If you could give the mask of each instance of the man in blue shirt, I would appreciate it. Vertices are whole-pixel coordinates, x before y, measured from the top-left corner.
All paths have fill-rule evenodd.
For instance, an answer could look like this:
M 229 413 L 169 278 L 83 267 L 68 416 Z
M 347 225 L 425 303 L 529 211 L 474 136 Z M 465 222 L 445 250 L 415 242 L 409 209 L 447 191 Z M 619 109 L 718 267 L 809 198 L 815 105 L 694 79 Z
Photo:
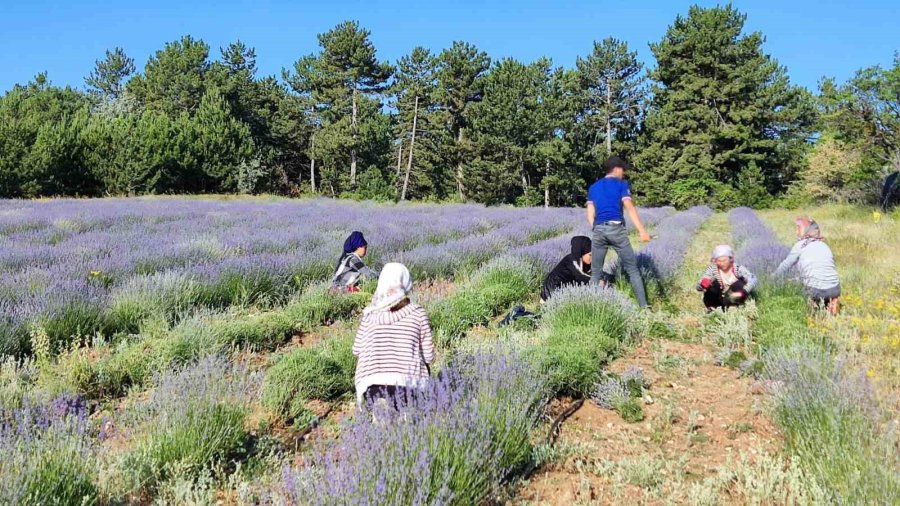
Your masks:
M 592 244 L 592 264 L 596 267 L 592 271 L 592 283 L 601 283 L 602 269 L 609 247 L 616 251 L 623 269 L 627 274 L 638 302 L 642 308 L 648 306 L 645 289 L 635 254 L 626 231 L 623 209 L 627 211 L 639 234 L 641 241 L 648 242 L 650 238 L 639 217 L 631 197 L 629 185 L 623 178 L 628 163 L 618 157 L 614 156 L 607 159 L 603 165 L 606 175 L 589 187 L 587 202 L 587 217 L 593 231 Z

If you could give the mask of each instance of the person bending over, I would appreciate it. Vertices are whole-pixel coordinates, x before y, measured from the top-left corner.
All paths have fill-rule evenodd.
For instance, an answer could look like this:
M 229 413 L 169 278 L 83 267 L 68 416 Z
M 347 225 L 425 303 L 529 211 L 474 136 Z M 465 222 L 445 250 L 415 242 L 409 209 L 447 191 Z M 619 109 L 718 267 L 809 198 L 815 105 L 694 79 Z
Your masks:
M 373 279 L 378 277 L 377 272 L 366 266 L 362 259 L 366 256 L 368 243 L 360 231 L 354 231 L 345 240 L 342 254 L 337 263 L 332 282 L 332 288 L 337 290 L 354 292 L 358 291 L 358 283 L 362 278 Z
M 839 314 L 841 288 L 833 254 L 829 246 L 824 242 L 819 225 L 815 221 L 805 217 L 795 219 L 797 239 L 786 259 L 780 264 L 775 273 L 776 277 L 782 276 L 795 265 L 798 267 L 801 281 L 808 296 L 814 303 L 825 308 L 832 314 Z
M 540 296 L 542 302 L 549 300 L 553 293 L 564 286 L 587 284 L 591 281 L 591 266 L 592 260 L 591 239 L 585 236 L 576 236 L 571 239 L 571 252 L 563 257 L 563 258 L 546 277 L 543 283 Z
M 648 242 L 650 238 L 641 221 L 631 196 L 629 185 L 623 178 L 628 164 L 620 158 L 614 156 L 607 159 L 603 165 L 607 175 L 593 184 L 588 191 L 587 206 L 587 217 L 593 231 L 592 248 L 592 258 L 597 261 L 597 267 L 592 270 L 592 283 L 600 283 L 603 275 L 602 268 L 609 248 L 614 249 L 618 255 L 623 269 L 627 273 L 639 305 L 643 308 L 648 306 L 645 288 L 635 253 L 630 243 L 626 228 L 623 210 L 627 211 L 639 234 L 641 241 Z
M 755 275 L 743 266 L 734 264 L 734 253 L 731 247 L 727 245 L 719 245 L 714 249 L 710 263 L 697 285 L 698 291 L 703 291 L 703 302 L 708 311 L 719 309 L 725 310 L 730 307 L 743 305 L 756 285 L 758 280 Z
M 420 388 L 428 381 L 430 374 L 429 365 L 436 359 L 429 318 L 425 310 L 410 301 L 409 296 L 412 289 L 412 279 L 407 267 L 398 263 L 388 263 L 383 269 L 370 305 L 366 307 L 352 347 L 352 352 L 358 359 L 355 374 L 355 385 L 358 403 L 369 405 L 379 399 L 385 399 L 396 408 L 409 394 L 411 389 Z

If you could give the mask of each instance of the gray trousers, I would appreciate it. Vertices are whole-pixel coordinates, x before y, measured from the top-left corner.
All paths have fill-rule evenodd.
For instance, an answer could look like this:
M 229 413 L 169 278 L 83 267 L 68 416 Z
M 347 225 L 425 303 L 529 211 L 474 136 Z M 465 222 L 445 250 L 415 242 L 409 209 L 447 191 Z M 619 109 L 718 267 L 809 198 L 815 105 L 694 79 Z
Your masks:
M 630 243 L 627 231 L 624 225 L 606 224 L 598 224 L 593 227 L 592 242 L 592 283 L 599 283 L 603 274 L 603 265 L 609 248 L 615 250 L 624 271 L 628 276 L 638 302 L 642 308 L 648 306 L 645 288 L 638 265 L 635 253 Z

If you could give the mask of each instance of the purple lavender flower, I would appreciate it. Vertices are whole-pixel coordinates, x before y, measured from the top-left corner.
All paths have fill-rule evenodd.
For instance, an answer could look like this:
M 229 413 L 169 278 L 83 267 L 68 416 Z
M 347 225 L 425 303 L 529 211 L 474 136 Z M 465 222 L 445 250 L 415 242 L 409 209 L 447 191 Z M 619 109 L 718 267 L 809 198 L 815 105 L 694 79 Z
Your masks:
M 491 354 L 461 356 L 426 387 L 405 399 L 398 412 L 385 405 L 377 404 L 360 413 L 347 425 L 336 443 L 317 447 L 308 465 L 285 473 L 284 488 L 288 501 L 318 504 L 478 504 L 496 492 L 505 476 L 530 458 L 530 436 L 544 402 L 545 378 L 516 355 L 499 350 Z

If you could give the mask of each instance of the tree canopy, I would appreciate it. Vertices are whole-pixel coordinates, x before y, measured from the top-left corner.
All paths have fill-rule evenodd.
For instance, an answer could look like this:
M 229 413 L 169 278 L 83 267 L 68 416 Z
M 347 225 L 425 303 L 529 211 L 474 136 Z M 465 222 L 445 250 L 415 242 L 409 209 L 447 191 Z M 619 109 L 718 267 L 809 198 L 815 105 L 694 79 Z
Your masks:
M 317 52 L 301 56 L 278 76 L 258 76 L 256 49 L 239 40 L 213 52 L 206 42 L 187 35 L 165 44 L 139 69 L 122 48 L 109 49 L 84 78 L 84 89 L 53 86 L 45 72 L 0 96 L 0 197 L 132 195 L 162 193 L 250 193 L 311 194 L 379 199 L 469 200 L 491 204 L 582 205 L 587 185 L 601 175 L 600 162 L 612 153 L 633 161 L 632 186 L 642 205 L 764 205 L 780 198 L 871 200 L 871 191 L 887 172 L 900 169 L 900 55 L 891 68 L 865 67 L 845 84 L 824 77 L 817 95 L 790 83 L 787 69 L 763 49 L 764 35 L 744 30 L 745 16 L 731 5 L 710 8 L 692 7 L 674 20 L 661 40 L 649 44 L 656 62 L 644 63 L 625 42 L 610 37 L 597 41 L 568 69 L 543 57 L 530 62 L 507 58 L 494 59 L 472 44 L 458 40 L 442 50 L 416 47 L 393 63 L 378 54 L 370 32 L 355 21 L 345 21 L 319 35 Z

